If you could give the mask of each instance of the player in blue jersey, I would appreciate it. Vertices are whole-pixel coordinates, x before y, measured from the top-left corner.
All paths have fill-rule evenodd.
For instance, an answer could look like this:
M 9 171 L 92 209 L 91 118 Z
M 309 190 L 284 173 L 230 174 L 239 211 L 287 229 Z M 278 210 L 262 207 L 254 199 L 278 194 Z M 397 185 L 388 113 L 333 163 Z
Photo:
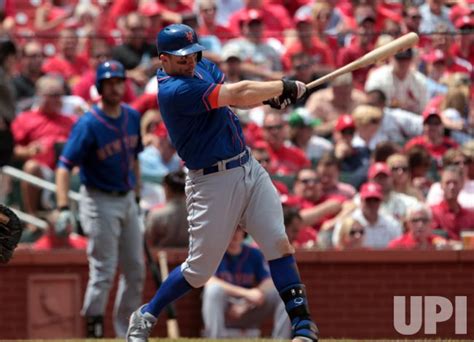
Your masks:
M 172 271 L 150 302 L 137 309 L 131 316 L 127 337 L 129 342 L 140 342 L 147 341 L 159 314 L 165 306 L 194 288 L 202 287 L 215 272 L 239 223 L 243 226 L 259 245 L 269 264 L 272 279 L 284 302 L 292 324 L 292 336 L 294 340 L 317 341 L 318 330 L 311 319 L 304 285 L 302 284 L 294 257 L 294 250 L 286 236 L 280 200 L 268 174 L 250 154 L 246 146 L 239 120 L 229 107 L 254 107 L 265 102 L 276 108 L 282 108 L 297 101 L 307 90 L 302 82 L 282 80 L 265 82 L 247 81 L 224 85 L 224 76 L 216 65 L 202 57 L 203 46 L 198 43 L 196 34 L 190 27 L 180 24 L 173 24 L 162 29 L 157 36 L 157 49 L 163 68 L 157 72 L 158 84 L 158 99 L 163 119 L 173 143 L 189 170 L 186 181 L 187 206 L 190 238 L 189 255 L 184 263 Z
M 290 335 L 290 325 L 283 303 L 280 299 L 271 279 L 267 264 L 260 250 L 244 243 L 245 234 L 242 228 L 238 227 L 233 236 L 221 262 L 216 272 L 205 285 L 202 298 L 202 314 L 205 330 L 205 338 L 227 338 L 232 337 L 239 336 L 240 331 L 253 331 L 254 336 L 259 336 L 261 325 L 269 316 L 273 316 L 273 324 L 272 339 L 288 339 Z
M 69 208 L 67 193 L 69 189 L 70 172 L 74 166 L 80 166 L 81 193 L 82 197 L 79 207 L 80 221 L 84 230 L 89 237 L 88 253 L 89 265 L 89 279 L 83 305 L 82 314 L 86 317 L 88 337 L 103 337 L 102 321 L 109 295 L 118 265 L 121 271 L 114 309 L 114 328 L 117 336 L 124 337 L 128 326 L 128 319 L 133 310 L 140 304 L 144 280 L 143 238 L 138 219 L 138 207 L 136 201 L 138 197 L 139 171 L 137 155 L 143 149 L 140 133 L 140 116 L 138 112 L 120 102 L 125 90 L 125 69 L 121 63 L 111 60 L 100 64 L 97 69 L 96 85 L 102 99 L 79 119 L 73 129 L 60 157 L 56 174 L 57 194 L 57 204 L 60 211 L 57 222 L 60 227 L 73 222 L 73 216 Z

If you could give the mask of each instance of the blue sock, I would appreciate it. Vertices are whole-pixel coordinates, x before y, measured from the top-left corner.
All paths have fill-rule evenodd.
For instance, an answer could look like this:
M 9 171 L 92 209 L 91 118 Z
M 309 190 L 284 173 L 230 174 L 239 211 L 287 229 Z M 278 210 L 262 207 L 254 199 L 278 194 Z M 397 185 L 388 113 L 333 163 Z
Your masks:
M 171 272 L 166 280 L 162 284 L 151 301 L 147 305 L 142 308 L 142 313 L 148 312 L 149 313 L 156 317 L 158 317 L 160 313 L 167 305 L 176 300 L 188 292 L 192 289 L 191 285 L 186 281 L 181 271 L 180 265 Z
M 271 275 L 276 289 L 280 292 L 288 287 L 288 286 L 296 284 L 301 284 L 301 281 L 295 259 L 293 255 L 290 255 L 269 261 L 269 266 Z

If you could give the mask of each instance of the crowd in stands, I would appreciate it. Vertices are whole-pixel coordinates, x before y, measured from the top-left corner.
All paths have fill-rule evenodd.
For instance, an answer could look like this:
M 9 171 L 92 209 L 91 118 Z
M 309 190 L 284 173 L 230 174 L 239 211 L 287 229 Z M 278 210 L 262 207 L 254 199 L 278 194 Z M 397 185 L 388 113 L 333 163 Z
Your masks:
M 109 59 L 119 60 L 127 70 L 126 92 L 123 100 L 142 114 L 141 134 L 145 148 L 139 157 L 143 182 L 141 208 L 147 212 L 146 225 L 149 242 L 156 246 L 186 246 L 185 168 L 170 141 L 160 115 L 155 72 L 160 66 L 155 44 L 156 32 L 169 23 L 184 23 L 194 28 L 206 49 L 204 56 L 218 64 L 226 74 L 226 81 L 294 79 L 307 83 L 408 32 L 420 34 L 419 46 L 398 53 L 390 59 L 345 75 L 310 91 L 292 107 L 279 111 L 263 105 L 252 109 L 235 108 L 253 155 L 270 174 L 280 195 L 289 236 L 297 248 L 373 249 L 388 248 L 458 248 L 462 230 L 474 230 L 474 69 L 474 2 L 470 0 L 415 0 L 411 1 L 363 0 L 74 0 L 5 0 L 0 3 L 0 163 L 13 165 L 32 175 L 52 181 L 58 155 L 76 120 L 100 98 L 94 82 L 97 64 Z M 20 205 L 27 214 L 49 217 L 55 207 L 52 194 L 20 181 Z M 15 191 L 15 182 L 2 175 L 0 201 L 10 201 Z M 27 224 L 23 242 L 36 242 L 43 235 L 35 225 Z M 82 242 L 68 244 L 82 249 Z

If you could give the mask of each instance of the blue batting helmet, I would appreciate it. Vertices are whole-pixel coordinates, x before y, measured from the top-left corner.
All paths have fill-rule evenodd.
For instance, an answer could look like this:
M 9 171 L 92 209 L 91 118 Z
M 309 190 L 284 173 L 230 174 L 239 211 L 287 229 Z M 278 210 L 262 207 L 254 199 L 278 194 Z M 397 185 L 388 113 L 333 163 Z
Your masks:
M 119 62 L 115 60 L 109 60 L 102 63 L 97 67 L 96 74 L 96 87 L 100 95 L 101 92 L 101 83 L 104 79 L 117 78 L 125 79 L 126 78 L 124 66 Z
M 205 47 L 199 44 L 196 32 L 189 26 L 182 24 L 172 24 L 162 29 L 157 36 L 157 48 L 159 56 L 163 53 L 179 56 L 184 56 L 205 50 Z M 201 55 L 199 52 L 198 61 Z

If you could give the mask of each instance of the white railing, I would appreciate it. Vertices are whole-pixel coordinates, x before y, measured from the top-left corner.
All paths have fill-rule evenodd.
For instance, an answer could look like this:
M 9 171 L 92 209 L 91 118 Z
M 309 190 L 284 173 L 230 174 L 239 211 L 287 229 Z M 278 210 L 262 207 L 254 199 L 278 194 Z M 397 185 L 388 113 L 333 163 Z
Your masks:
M 7 175 L 15 179 L 26 182 L 32 185 L 45 190 L 53 192 L 56 192 L 56 186 L 54 183 L 50 182 L 38 177 L 27 173 L 11 166 L 4 166 L 0 168 L 0 173 Z M 47 229 L 49 225 L 47 221 L 31 215 L 24 212 L 15 208 L 11 208 L 18 216 L 21 220 L 29 224 L 31 224 L 41 229 Z M 77 192 L 69 190 L 68 195 L 69 199 L 72 200 L 71 204 L 71 208 L 74 212 L 77 208 L 77 203 L 80 199 L 81 195 Z

